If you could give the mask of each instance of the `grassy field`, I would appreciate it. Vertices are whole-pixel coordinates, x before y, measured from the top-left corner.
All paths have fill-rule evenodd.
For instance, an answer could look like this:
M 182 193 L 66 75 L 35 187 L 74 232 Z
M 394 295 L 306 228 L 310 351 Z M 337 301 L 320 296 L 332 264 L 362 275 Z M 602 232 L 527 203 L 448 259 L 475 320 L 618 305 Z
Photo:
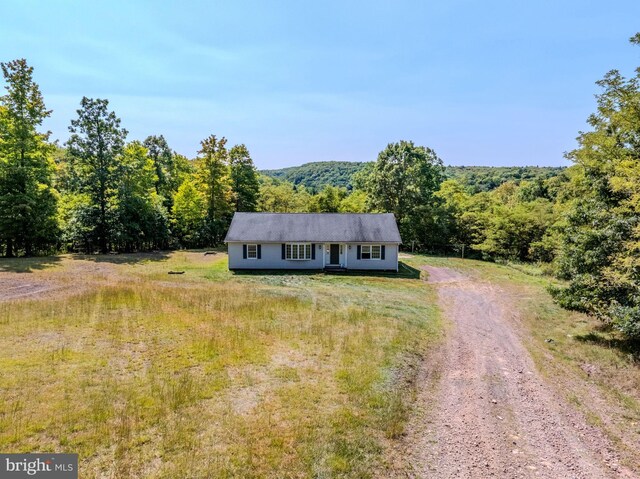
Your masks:
M 564 310 L 554 303 L 548 292 L 548 287 L 556 282 L 543 274 L 543 270 L 532 265 L 501 265 L 487 262 L 431 257 L 417 255 L 403 260 L 418 269 L 421 265 L 443 266 L 459 270 L 478 280 L 488 281 L 500 287 L 514 308 L 514 321 L 520 323 L 523 341 L 541 372 L 567 400 L 583 412 L 589 422 L 602 428 L 612 441 L 626 465 L 636 471 L 640 466 L 640 359 L 637 346 L 624 341 L 616 332 L 603 329 L 598 321 L 585 315 Z
M 0 260 L 0 452 L 48 451 L 79 452 L 82 477 L 270 477 L 363 478 L 381 475 L 389 442 L 400 435 L 411 410 L 413 383 L 419 365 L 441 338 L 445 329 L 437 313 L 435 290 L 420 278 L 419 269 L 426 264 L 451 267 L 500 286 L 510 297 L 527 346 L 541 371 L 594 423 L 602 427 L 622 451 L 629 465 L 637 460 L 640 431 L 640 370 L 637 359 L 614 333 L 599 330 L 595 320 L 557 308 L 545 290 L 550 281 L 533 268 L 420 256 L 406 256 L 401 275 L 233 274 L 227 271 L 225 254 L 206 256 L 196 252 L 154 254 Z M 13 298 L 1 295 L 8 285 L 31 294 Z M 167 275 L 168 271 L 185 271 L 183 275 Z
M 335 276 L 320 274 L 232 274 L 226 270 L 226 255 L 178 252 L 173 254 L 51 258 L 27 260 L 0 260 L 0 280 L 8 284 L 19 279 L 21 288 L 49 286 L 48 292 L 0 301 L 0 452 L 52 451 L 79 452 L 81 477 L 279 477 L 370 477 L 381 466 L 385 442 L 401 433 L 409 411 L 415 367 L 442 334 L 432 288 L 406 267 L 402 276 Z M 167 275 L 169 270 L 184 271 L 184 275 Z

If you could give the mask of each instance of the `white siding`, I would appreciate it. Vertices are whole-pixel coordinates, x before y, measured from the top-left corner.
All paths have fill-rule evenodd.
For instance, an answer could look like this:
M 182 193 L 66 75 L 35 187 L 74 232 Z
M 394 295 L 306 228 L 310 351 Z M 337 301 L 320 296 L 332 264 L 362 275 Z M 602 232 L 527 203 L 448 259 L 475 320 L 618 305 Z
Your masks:
M 328 248 L 328 244 L 315 243 L 315 260 L 282 260 L 281 243 L 262 243 L 261 248 L 261 259 L 243 259 L 243 243 L 228 243 L 229 269 L 302 269 L 323 269 L 323 263 L 324 245 Z M 343 243 L 343 247 L 347 254 L 346 263 L 347 268 L 351 270 L 389 270 L 396 271 L 398 266 L 398 244 L 385 244 L 385 260 L 357 260 L 357 248 L 358 244 L 354 243 L 349 244 Z
M 265 243 L 261 245 L 261 259 L 243 259 L 243 243 L 228 243 L 229 269 L 323 269 L 321 244 L 315 244 L 315 260 L 282 260 L 282 254 L 281 243 Z M 246 243 L 250 245 L 256 243 Z
M 347 249 L 348 256 L 347 261 L 348 269 L 363 270 L 391 270 L 396 271 L 398 266 L 398 245 L 394 244 L 385 244 L 385 260 L 369 259 L 370 260 L 357 259 L 357 244 L 351 244 L 351 249 Z

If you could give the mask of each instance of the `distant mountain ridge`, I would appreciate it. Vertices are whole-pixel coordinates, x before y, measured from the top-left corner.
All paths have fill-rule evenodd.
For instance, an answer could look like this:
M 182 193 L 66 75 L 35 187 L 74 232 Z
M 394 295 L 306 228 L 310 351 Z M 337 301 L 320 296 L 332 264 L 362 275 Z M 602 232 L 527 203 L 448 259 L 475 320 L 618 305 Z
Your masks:
M 371 162 L 324 161 L 307 163 L 297 166 L 278 169 L 260 170 L 261 174 L 277 179 L 290 182 L 296 185 L 302 185 L 314 192 L 320 191 L 325 185 L 352 188 L 353 175 L 365 168 Z M 489 191 L 508 181 L 531 181 L 538 178 L 545 179 L 560 175 L 567 168 L 563 167 L 540 167 L 536 166 L 514 167 L 465 166 L 447 166 L 445 173 L 448 178 L 456 179 L 466 186 L 474 193 L 482 191 Z
M 269 170 L 261 170 L 260 173 L 271 177 L 290 182 L 296 185 L 302 185 L 313 190 L 320 190 L 324 185 L 329 185 L 350 188 L 352 185 L 352 179 L 353 175 L 364 168 L 369 163 L 363 162 L 329 161 L 306 163 L 298 166 Z

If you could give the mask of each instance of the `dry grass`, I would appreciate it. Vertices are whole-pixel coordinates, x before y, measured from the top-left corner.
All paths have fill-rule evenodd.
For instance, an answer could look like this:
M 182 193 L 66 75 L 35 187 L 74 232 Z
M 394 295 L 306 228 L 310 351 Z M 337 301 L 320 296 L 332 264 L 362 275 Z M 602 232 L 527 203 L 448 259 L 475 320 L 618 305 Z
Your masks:
M 34 270 L 30 265 L 0 261 L 3 279 L 31 274 L 38 279 L 64 284 L 64 293 L 51 297 L 0 301 L 0 449 L 4 452 L 44 451 L 79 452 L 81 477 L 320 477 L 369 477 L 379 467 L 384 440 L 402 433 L 411 395 L 406 376 L 441 332 L 430 287 L 418 279 L 376 276 L 274 275 L 233 275 L 226 271 L 226 256 L 178 252 L 167 257 L 150 255 L 85 258 L 64 257 Z M 185 270 L 184 276 L 168 276 L 168 270 Z

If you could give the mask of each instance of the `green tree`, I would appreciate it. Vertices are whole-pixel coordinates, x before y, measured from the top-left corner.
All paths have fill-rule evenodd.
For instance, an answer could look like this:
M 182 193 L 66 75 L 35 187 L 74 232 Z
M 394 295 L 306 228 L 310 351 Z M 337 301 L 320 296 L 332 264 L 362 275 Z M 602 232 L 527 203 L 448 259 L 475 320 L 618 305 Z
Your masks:
M 169 178 L 170 189 L 174 195 L 178 190 L 181 184 L 188 179 L 191 178 L 195 171 L 193 162 L 183 155 L 175 152 L 173 154 L 172 169 Z
M 474 248 L 487 254 L 491 257 L 503 258 L 521 261 L 527 261 L 537 259 L 549 259 L 541 248 L 544 237 L 554 218 L 551 203 L 544 199 L 538 199 L 532 202 L 507 204 L 495 204 L 485 225 L 483 241 L 473 245 Z M 532 249 L 537 246 L 537 250 Z
M 609 72 L 598 84 L 604 91 L 597 96 L 597 112 L 588 117 L 591 131 L 581 133 L 578 139 L 579 147 L 567 155 L 576 165 L 576 174 L 572 175 L 570 189 L 574 195 L 567 209 L 561 241 L 561 252 L 558 259 L 559 274 L 570 282 L 567 287 L 554 290 L 554 295 L 562 306 L 591 314 L 620 330 L 629 338 L 640 338 L 640 142 L 638 134 L 640 130 L 640 67 L 634 76 L 627 79 L 615 70 Z M 640 33 L 630 40 L 640 45 Z
M 332 213 L 339 212 L 342 201 L 347 195 L 346 189 L 327 185 L 322 190 L 315 198 L 316 211 L 321 212 Z
M 371 210 L 394 213 L 399 224 L 400 232 L 405 242 L 416 241 L 422 245 L 438 240 L 434 230 L 435 222 L 435 211 L 438 200 L 434 195 L 444 177 L 444 168 L 441 160 L 432 149 L 417 145 L 409 141 L 401 141 L 397 143 L 390 143 L 380 154 L 363 186 L 368 195 Z
M 253 212 L 257 210 L 260 189 L 260 185 L 257 172 L 248 150 L 244 144 L 240 144 L 231 148 L 229 152 L 231 185 L 235 210 L 243 212 Z
M 468 248 L 473 243 L 474 239 L 469 217 L 464 214 L 469 211 L 470 196 L 461 184 L 457 180 L 450 179 L 442 182 L 438 190 L 434 195 L 439 201 L 439 214 L 438 216 L 441 229 L 446 232 L 442 239 L 444 243 L 449 243 L 452 248 L 459 248 L 463 245 Z
M 90 99 L 83 96 L 77 119 L 72 120 L 69 128 L 71 135 L 67 143 L 67 160 L 70 172 L 73 177 L 70 181 L 72 193 L 84 195 L 89 199 L 89 205 L 85 205 L 78 221 L 82 221 L 85 228 L 90 229 L 91 233 L 85 237 L 103 253 L 108 252 L 116 224 L 116 209 L 121 170 L 119 157 L 122 153 L 127 131 L 120 127 L 120 120 L 113 112 L 108 110 L 108 101 L 103 99 Z M 91 249 L 91 245 L 86 245 Z
M 39 87 L 33 80 L 33 70 L 24 59 L 20 59 L 0 64 L 8 93 L 0 98 L 0 244 L 4 242 L 6 256 L 12 256 L 17 248 L 22 248 L 27 256 L 48 249 L 57 242 L 58 228 L 56 217 L 57 194 L 51 185 L 55 166 L 52 159 L 53 149 L 48 143 L 49 133 L 41 133 L 38 129 L 51 112 L 46 109 Z
M 218 140 L 214 134 L 201 142 L 201 149 L 196 164 L 196 176 L 204 194 L 207 214 L 206 216 L 204 237 L 208 243 L 215 245 L 220 243 L 228 226 L 232 212 L 229 156 L 226 146 L 227 140 L 223 137 Z
M 260 193 L 258 207 L 259 211 L 270 212 L 308 212 L 314 210 L 313 198 L 304 186 L 295 186 L 289 182 L 276 180 L 270 177 L 262 176 L 260 179 Z
M 172 176 L 174 168 L 174 155 L 165 139 L 162 135 L 158 136 L 149 136 L 144 140 L 143 145 L 147 150 L 149 159 L 152 161 L 156 178 L 154 186 L 157 194 L 163 197 L 165 206 L 170 209 L 173 195 L 176 191 L 172 189 Z
M 128 144 L 124 149 L 118 165 L 119 175 L 117 203 L 116 207 L 117 217 L 114 241 L 118 249 L 128 252 L 143 249 L 167 247 L 169 234 L 168 225 L 168 213 L 164 205 L 164 197 L 156 192 L 157 183 L 156 166 L 147 149 L 139 142 L 135 141 Z
M 358 190 L 353 190 L 351 193 L 341 200 L 339 210 L 339 212 L 350 213 L 362 213 L 367 212 L 367 195 L 364 191 Z
M 202 246 L 202 240 L 201 236 L 204 226 L 207 212 L 205 199 L 193 180 L 188 179 L 181 184 L 174 198 L 173 217 L 172 222 L 173 226 L 173 230 L 181 246 L 186 247 L 193 247 Z

